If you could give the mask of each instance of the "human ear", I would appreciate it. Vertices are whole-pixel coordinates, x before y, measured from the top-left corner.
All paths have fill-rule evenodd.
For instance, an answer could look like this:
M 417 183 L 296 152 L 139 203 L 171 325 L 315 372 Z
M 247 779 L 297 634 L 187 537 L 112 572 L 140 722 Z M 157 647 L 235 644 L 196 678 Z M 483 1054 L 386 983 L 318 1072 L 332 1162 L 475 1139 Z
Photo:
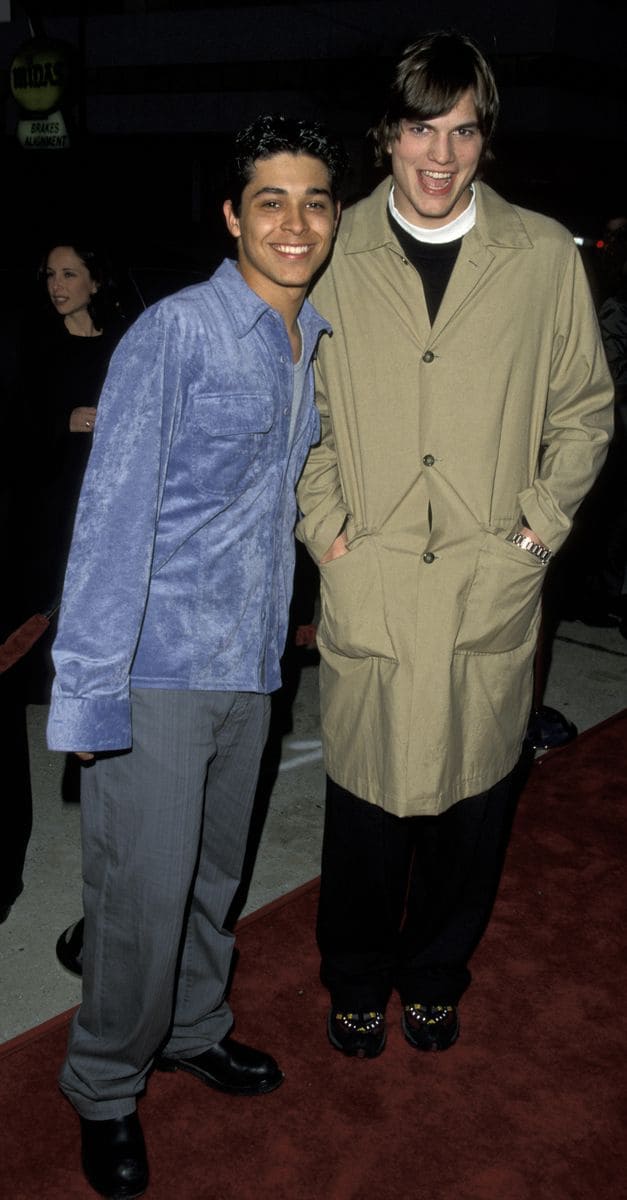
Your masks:
M 223 205 L 223 212 L 229 233 L 235 238 L 239 237 L 241 233 L 240 222 L 234 211 L 232 201 L 228 198 Z

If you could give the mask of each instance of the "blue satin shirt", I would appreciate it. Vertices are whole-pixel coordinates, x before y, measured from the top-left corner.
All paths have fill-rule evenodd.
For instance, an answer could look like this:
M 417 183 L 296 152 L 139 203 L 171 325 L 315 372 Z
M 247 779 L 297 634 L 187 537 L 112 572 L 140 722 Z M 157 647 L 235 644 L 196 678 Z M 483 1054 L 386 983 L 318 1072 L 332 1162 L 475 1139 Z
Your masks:
M 320 437 L 310 368 L 292 442 L 288 443 L 294 366 L 284 320 L 246 285 L 234 263 L 226 259 L 208 282 L 186 289 L 146 310 L 122 340 L 113 356 L 98 408 L 94 443 L 80 498 L 53 655 L 56 671 L 48 727 L 49 747 L 66 750 L 124 749 L 132 745 L 130 686 L 177 689 L 238 690 L 267 693 L 281 686 L 279 662 L 285 642 L 294 566 L 295 487 L 310 444 Z M 309 368 L 321 332 L 330 328 L 306 301 L 299 319 Z

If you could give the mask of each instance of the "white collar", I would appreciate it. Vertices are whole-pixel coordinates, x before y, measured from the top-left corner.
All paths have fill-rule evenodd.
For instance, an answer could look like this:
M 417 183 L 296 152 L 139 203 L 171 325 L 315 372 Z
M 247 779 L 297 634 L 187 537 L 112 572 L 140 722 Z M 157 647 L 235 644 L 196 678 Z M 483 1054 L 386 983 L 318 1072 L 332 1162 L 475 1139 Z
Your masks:
M 409 234 L 418 241 L 434 244 L 442 244 L 451 242 L 465 235 L 474 227 L 476 220 L 476 202 L 474 186 L 471 184 L 471 199 L 466 209 L 446 225 L 436 228 L 429 228 L 410 223 L 398 211 L 394 202 L 394 186 L 390 190 L 388 202 L 389 211 L 396 222 Z

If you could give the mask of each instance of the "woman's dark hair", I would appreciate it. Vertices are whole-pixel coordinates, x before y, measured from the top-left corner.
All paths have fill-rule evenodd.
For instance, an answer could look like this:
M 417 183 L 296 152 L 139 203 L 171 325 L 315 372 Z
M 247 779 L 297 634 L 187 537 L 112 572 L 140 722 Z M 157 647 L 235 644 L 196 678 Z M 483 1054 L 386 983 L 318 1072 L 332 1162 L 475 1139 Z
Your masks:
M 226 197 L 231 200 L 235 214 L 239 215 L 243 190 L 253 176 L 256 161 L 270 158 L 282 153 L 309 155 L 320 160 L 328 168 L 332 197 L 336 199 L 341 178 L 347 164 L 347 158 L 341 143 L 330 135 L 322 124 L 280 115 L 265 114 L 260 116 L 235 136 L 233 153 L 229 164 Z
M 38 274 L 39 279 L 45 282 L 49 257 L 53 250 L 61 246 L 70 248 L 86 267 L 92 280 L 98 285 L 97 291 L 92 295 L 88 305 L 88 310 L 95 327 L 100 331 L 118 312 L 117 291 L 112 269 L 107 253 L 101 248 L 93 246 L 90 242 L 86 241 L 59 238 L 49 244 L 41 259 Z
M 379 166 L 385 161 L 391 143 L 400 136 L 402 120 L 423 120 L 444 115 L 454 108 L 466 91 L 472 90 L 480 131 L 484 139 L 483 160 L 490 156 L 488 147 L 495 126 L 499 105 L 498 93 L 492 71 L 478 47 L 466 36 L 455 31 L 438 31 L 424 36 L 405 50 L 399 63 L 391 89 L 385 114 L 371 132 L 375 142 L 376 161 Z

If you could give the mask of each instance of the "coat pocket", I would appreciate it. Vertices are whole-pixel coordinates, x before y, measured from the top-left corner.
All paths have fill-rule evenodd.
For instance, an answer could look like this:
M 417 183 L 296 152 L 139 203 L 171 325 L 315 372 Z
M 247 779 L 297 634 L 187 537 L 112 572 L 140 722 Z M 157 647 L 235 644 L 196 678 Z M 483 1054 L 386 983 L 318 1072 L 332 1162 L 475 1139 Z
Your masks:
M 271 398 L 262 394 L 195 395 L 190 415 L 192 476 L 195 486 L 204 494 L 230 496 L 248 486 L 259 476 L 265 465 L 269 440 L 268 435 L 273 423 L 273 404 Z
M 493 654 L 511 651 L 536 637 L 539 624 L 542 586 L 545 578 L 545 568 L 530 554 L 506 541 L 502 534 L 488 533 L 478 554 L 474 576 L 464 600 L 461 619 L 455 645 L 455 652 L 474 654 Z
M 321 618 L 318 631 L 318 639 L 322 649 L 327 648 L 340 655 L 351 658 L 378 657 L 396 660 L 385 614 L 384 594 L 379 556 L 371 538 L 356 540 L 346 554 L 320 567 L 321 585 Z

